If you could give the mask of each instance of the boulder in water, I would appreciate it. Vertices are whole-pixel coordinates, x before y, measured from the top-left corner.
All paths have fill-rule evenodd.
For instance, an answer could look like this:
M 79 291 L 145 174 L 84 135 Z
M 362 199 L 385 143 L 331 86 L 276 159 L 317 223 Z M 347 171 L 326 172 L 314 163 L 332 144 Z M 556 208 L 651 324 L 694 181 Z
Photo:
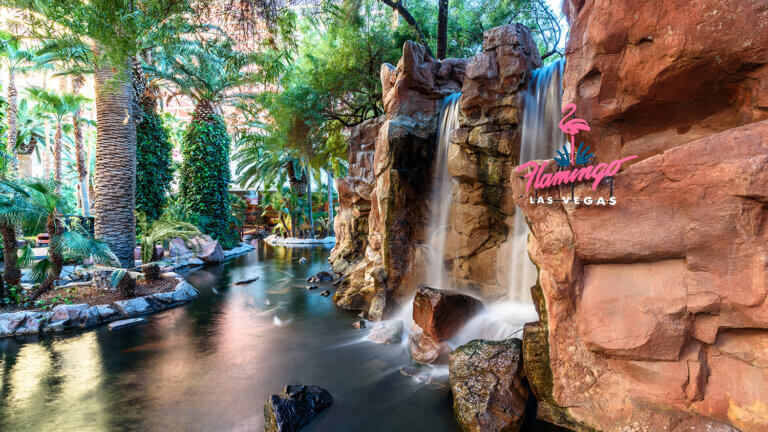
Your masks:
M 224 252 L 221 246 L 217 240 L 213 240 L 201 242 L 200 251 L 197 255 L 197 257 L 207 264 L 216 264 L 221 263 L 224 259 Z
M 420 328 L 436 342 L 442 342 L 454 336 L 468 320 L 483 308 L 482 302 L 474 297 L 468 296 L 455 291 L 437 289 L 428 287 L 422 287 L 416 293 L 413 303 L 413 319 Z
M 528 393 L 523 370 L 522 353 L 522 342 L 518 339 L 509 339 L 501 341 L 474 340 L 456 349 L 450 356 L 449 370 L 451 389 L 454 401 L 453 407 L 456 420 L 464 431 L 519 431 L 523 423 Z
M 302 265 L 307 263 L 307 259 L 305 257 L 301 257 L 299 260 L 299 264 L 303 264 Z
M 438 342 L 434 340 L 419 327 L 416 324 L 409 335 L 409 351 L 414 362 L 425 364 L 447 364 L 451 350 L 450 346 L 444 342 Z
M 333 274 L 327 271 L 321 271 L 307 279 L 307 282 L 312 283 L 328 283 L 332 282 L 335 278 Z
M 360 319 L 362 320 L 357 320 L 355 321 L 351 324 L 353 328 L 358 329 L 362 329 L 366 328 L 366 324 L 365 320 Z
M 389 321 L 384 321 L 376 323 L 373 327 L 367 338 L 370 341 L 381 344 L 398 344 L 402 339 L 402 334 L 405 326 L 401 320 L 391 320 Z
M 326 297 L 330 296 L 330 291 L 328 290 L 323 290 L 320 294 L 321 296 Z
M 317 386 L 295 385 L 287 385 L 280 395 L 273 395 L 268 398 L 264 406 L 265 424 L 265 432 L 290 432 L 297 431 L 310 422 L 321 411 L 331 404 L 333 400 L 332 395 L 326 390 Z

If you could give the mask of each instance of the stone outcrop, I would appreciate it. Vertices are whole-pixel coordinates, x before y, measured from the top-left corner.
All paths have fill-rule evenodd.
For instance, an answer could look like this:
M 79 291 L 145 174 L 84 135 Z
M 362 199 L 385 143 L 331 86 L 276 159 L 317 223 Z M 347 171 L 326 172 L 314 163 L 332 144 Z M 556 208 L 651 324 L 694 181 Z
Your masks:
M 383 117 L 370 119 L 351 129 L 348 139 L 348 153 L 349 173 L 347 177 L 336 182 L 339 196 L 339 213 L 334 219 L 334 229 L 336 242 L 329 259 L 332 267 L 336 273 L 343 274 L 351 271 L 363 257 L 368 243 L 368 216 L 371 210 L 371 194 L 375 185 L 375 176 L 373 168 L 374 150 L 380 127 L 384 120 Z
M 450 347 L 446 342 L 434 340 L 429 334 L 425 333 L 421 327 L 414 325 L 409 334 L 409 351 L 414 362 L 422 364 L 441 364 L 448 363 L 449 355 L 452 351 Z
M 458 59 L 434 60 L 422 46 L 409 41 L 404 44 L 402 57 L 396 67 L 389 64 L 382 65 L 380 76 L 383 88 L 383 100 L 386 116 L 379 129 L 374 151 L 373 166 L 375 185 L 369 197 L 371 208 L 368 218 L 368 240 L 363 259 L 349 272 L 334 296 L 337 305 L 346 309 L 366 311 L 369 318 L 378 321 L 409 300 L 421 281 L 416 277 L 423 262 L 418 251 L 424 239 L 428 213 L 428 200 L 434 163 L 435 141 L 440 104 L 444 97 L 459 90 L 464 79 L 466 61 Z
M 438 289 L 427 287 L 421 287 L 417 291 L 413 301 L 413 320 L 434 341 L 441 342 L 451 338 L 478 312 L 483 308 L 482 302 L 475 298 L 455 291 Z
M 287 385 L 280 395 L 272 395 L 266 402 L 264 407 L 265 423 L 265 432 L 296 432 L 306 425 L 323 410 L 333 402 L 333 396 L 326 390 L 317 386 L 295 385 Z
M 463 431 L 472 432 L 499 431 L 519 432 L 525 417 L 525 409 L 529 393 L 526 385 L 522 362 L 522 348 L 520 339 L 509 339 L 502 341 L 493 341 L 475 340 L 457 348 L 450 356 L 449 374 L 452 393 L 454 401 L 453 405 L 455 418 Z
M 509 276 L 506 272 L 510 261 L 509 233 L 513 225 L 514 205 L 508 179 L 517 163 L 520 149 L 519 125 L 521 121 L 521 98 L 528 72 L 541 66 L 541 59 L 529 29 L 519 23 L 495 28 L 484 32 L 483 51 L 469 60 L 460 100 L 460 128 L 455 131 L 448 154 L 448 171 L 458 182 L 454 189 L 447 251 L 453 261 L 452 277 L 457 287 L 477 294 L 486 299 L 495 299 L 507 293 Z
M 674 146 L 689 142 L 732 128 L 768 118 L 768 21 L 763 0 L 705 0 L 678 4 L 664 1 L 640 2 L 629 0 L 565 0 L 564 11 L 571 21 L 570 38 L 566 47 L 566 64 L 564 78 L 564 103 L 576 103 L 580 117 L 589 120 L 592 131 L 579 134 L 579 140 L 590 146 L 599 158 L 609 160 L 631 155 L 639 155 L 641 159 L 661 152 Z
M 768 334 L 768 170 L 768 120 L 736 128 L 673 148 L 635 164 L 616 176 L 612 187 L 619 203 L 614 206 L 590 206 L 569 204 L 531 205 L 527 198 L 523 179 L 515 177 L 514 187 L 520 204 L 531 224 L 529 251 L 540 271 L 541 290 L 546 307 L 548 354 L 552 384 L 550 388 L 538 388 L 533 379 L 534 392 L 562 408 L 550 421 L 570 421 L 603 430 L 633 429 L 633 424 L 692 425 L 730 430 L 726 423 L 744 431 L 768 431 L 768 384 L 764 349 Z M 583 197 L 605 194 L 581 183 L 574 194 Z M 526 368 L 547 369 L 545 365 L 526 364 Z

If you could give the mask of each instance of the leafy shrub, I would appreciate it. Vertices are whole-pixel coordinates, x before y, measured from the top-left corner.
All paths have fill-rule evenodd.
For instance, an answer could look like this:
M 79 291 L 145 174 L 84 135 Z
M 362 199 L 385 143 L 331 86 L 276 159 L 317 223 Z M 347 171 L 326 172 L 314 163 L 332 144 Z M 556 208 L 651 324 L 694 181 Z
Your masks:
M 159 115 L 153 111 L 145 112 L 142 121 L 137 127 L 137 166 L 136 189 L 136 210 L 145 213 L 150 221 L 158 219 L 162 213 L 167 201 L 167 194 L 173 180 L 172 145 L 167 132 Z

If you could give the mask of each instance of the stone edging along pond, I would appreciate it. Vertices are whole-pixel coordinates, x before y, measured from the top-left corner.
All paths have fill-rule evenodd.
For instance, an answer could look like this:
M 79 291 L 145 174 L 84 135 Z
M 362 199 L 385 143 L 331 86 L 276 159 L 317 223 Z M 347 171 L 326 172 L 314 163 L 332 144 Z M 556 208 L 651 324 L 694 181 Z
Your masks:
M 199 294 L 197 290 L 180 276 L 173 272 L 165 272 L 160 277 L 176 279 L 177 283 L 173 291 L 152 294 L 130 299 L 116 301 L 109 304 L 94 305 L 84 304 L 58 305 L 48 312 L 25 310 L 0 314 L 0 338 L 62 332 L 69 330 L 91 328 L 117 321 L 163 311 L 189 302 L 197 298 Z M 251 245 L 242 244 L 235 249 L 224 251 L 224 260 L 255 250 Z M 186 259 L 173 266 L 173 270 L 190 266 L 192 264 Z
M 0 314 L 0 338 L 48 333 L 60 332 L 72 329 L 82 329 L 94 327 L 114 321 L 135 317 L 165 310 L 188 302 L 198 297 L 199 293 L 194 287 L 175 273 L 164 273 L 162 277 L 173 278 L 178 281 L 173 291 L 159 293 L 93 306 L 86 304 L 58 305 L 48 312 L 34 311 L 19 311 Z

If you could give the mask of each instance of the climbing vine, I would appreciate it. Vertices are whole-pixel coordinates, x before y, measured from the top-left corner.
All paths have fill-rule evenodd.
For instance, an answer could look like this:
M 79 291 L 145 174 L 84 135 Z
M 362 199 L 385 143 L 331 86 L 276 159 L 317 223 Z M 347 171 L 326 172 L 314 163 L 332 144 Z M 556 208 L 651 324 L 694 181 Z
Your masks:
M 186 132 L 183 151 L 183 163 L 180 186 L 183 201 L 187 210 L 198 215 L 201 229 L 219 242 L 226 249 L 235 247 L 238 242 L 237 234 L 233 227 L 228 190 L 230 181 L 229 160 L 229 151 L 230 139 L 223 120 L 219 115 L 209 115 L 203 121 L 198 117 L 193 119 Z
M 158 219 L 162 213 L 167 201 L 167 194 L 171 186 L 173 179 L 172 152 L 172 145 L 167 132 L 159 115 L 153 111 L 144 111 L 142 122 L 137 127 L 137 165 L 136 188 L 136 210 L 145 213 L 150 221 Z

